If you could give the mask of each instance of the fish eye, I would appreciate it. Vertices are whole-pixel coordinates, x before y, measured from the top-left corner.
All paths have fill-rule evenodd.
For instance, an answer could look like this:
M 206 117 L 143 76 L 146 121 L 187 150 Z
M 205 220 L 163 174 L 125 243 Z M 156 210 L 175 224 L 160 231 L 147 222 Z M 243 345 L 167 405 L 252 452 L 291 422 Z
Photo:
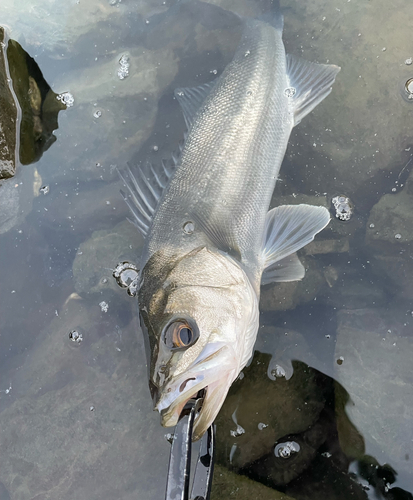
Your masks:
M 197 340 L 199 335 L 198 334 L 197 329 L 190 325 L 188 321 L 184 320 L 176 320 L 168 325 L 165 330 L 164 335 L 164 341 L 166 345 L 169 349 L 176 350 L 185 349 L 189 347 L 194 344 Z

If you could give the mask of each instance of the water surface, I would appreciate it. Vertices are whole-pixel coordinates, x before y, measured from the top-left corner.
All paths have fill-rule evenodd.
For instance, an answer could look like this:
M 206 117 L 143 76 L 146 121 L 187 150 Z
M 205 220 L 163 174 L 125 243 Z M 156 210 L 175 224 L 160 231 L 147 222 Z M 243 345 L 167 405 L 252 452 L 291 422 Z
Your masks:
M 84 0 L 61 2 L 1 1 L 0 22 L 36 63 L 54 94 L 71 93 L 74 105 L 59 112 L 55 139 L 36 162 L 18 166 L 14 178 L 1 181 L 0 197 L 11 201 L 1 204 L 0 237 L 0 499 L 97 498 L 163 498 L 170 445 L 149 396 L 144 346 L 138 323 L 136 300 L 116 285 L 111 272 L 120 261 L 138 262 L 143 240 L 127 220 L 115 167 L 168 158 L 183 136 L 185 125 L 172 89 L 200 84 L 214 79 L 231 59 L 240 37 L 239 25 L 213 6 L 182 2 Z M 328 206 L 334 215 L 331 223 L 301 255 L 308 272 L 303 282 L 264 287 L 261 302 L 261 324 L 254 359 L 234 385 L 217 420 L 217 465 L 213 497 L 286 499 L 411 498 L 413 445 L 412 300 L 413 177 L 411 126 L 413 103 L 402 98 L 403 83 L 413 76 L 410 3 L 406 0 L 369 2 L 312 0 L 308 2 L 284 1 L 286 50 L 312 61 L 336 63 L 342 67 L 331 95 L 293 131 L 272 205 L 301 202 Z M 269 11 L 269 2 L 221 0 L 215 3 L 246 16 L 259 16 Z M 348 223 L 335 219 L 331 199 L 339 194 L 350 198 L 355 212 Z M 69 335 L 74 330 L 82 334 L 83 342 L 73 342 Z

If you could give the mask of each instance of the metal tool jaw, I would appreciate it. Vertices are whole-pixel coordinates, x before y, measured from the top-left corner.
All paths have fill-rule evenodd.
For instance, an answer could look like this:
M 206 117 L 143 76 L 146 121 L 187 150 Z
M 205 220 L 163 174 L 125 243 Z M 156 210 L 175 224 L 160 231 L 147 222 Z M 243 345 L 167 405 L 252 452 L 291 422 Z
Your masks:
M 198 394 L 196 398 L 190 399 L 186 404 L 181 414 L 181 417 L 175 429 L 171 448 L 165 500 L 208 500 L 210 496 L 213 472 L 213 461 L 215 444 L 214 439 L 214 426 L 212 425 L 204 435 L 201 440 L 201 445 L 195 471 L 192 482 L 191 494 L 189 497 L 190 474 L 193 424 L 197 414 L 202 406 L 203 398 L 203 394 Z

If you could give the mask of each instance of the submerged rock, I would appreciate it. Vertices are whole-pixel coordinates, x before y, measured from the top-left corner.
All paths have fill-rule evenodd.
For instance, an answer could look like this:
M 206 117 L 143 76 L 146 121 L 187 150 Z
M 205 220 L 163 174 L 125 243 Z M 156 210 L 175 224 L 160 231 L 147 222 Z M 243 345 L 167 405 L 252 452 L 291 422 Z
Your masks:
M 410 27 L 407 21 L 409 5 L 405 0 L 397 0 L 396 4 L 378 0 L 374 11 L 368 3 L 348 2 L 339 6 L 325 0 L 305 3 L 295 0 L 289 4 L 290 15 L 286 15 L 284 35 L 288 52 L 296 54 L 306 59 L 337 64 L 343 68 L 338 76 L 331 95 L 293 130 L 287 155 L 295 179 L 308 190 L 322 190 L 330 193 L 345 192 L 359 208 L 372 202 L 380 189 L 388 186 L 387 176 L 393 171 L 396 177 L 407 161 L 408 155 L 403 151 L 411 146 L 410 122 L 413 103 L 404 101 L 400 94 L 400 84 L 404 84 L 412 75 L 411 67 L 404 64 L 407 55 L 406 42 L 410 36 Z M 394 26 L 401 26 L 395 34 Z M 351 52 L 351 65 L 348 57 Z M 379 31 L 374 26 L 382 27 Z
M 114 294 L 119 295 L 120 289 L 115 279 L 112 275 L 113 271 L 120 262 L 128 261 L 133 262 L 139 259 L 141 250 L 143 243 L 143 238 L 132 224 L 125 220 L 116 225 L 112 230 L 101 230 L 93 232 L 90 238 L 79 246 L 77 254 L 73 263 L 73 276 L 76 291 L 83 297 L 96 295 L 109 294 Z
M 217 463 L 214 467 L 214 472 L 211 496 L 211 500 L 219 500 L 223 498 L 241 500 L 249 500 L 259 498 L 267 500 L 295 500 L 287 495 L 248 478 L 230 471 Z
M 336 364 L 336 378 L 348 392 L 352 402 L 345 409 L 352 423 L 364 437 L 367 453 L 373 456 L 381 463 L 387 462 L 394 468 L 401 478 L 411 477 L 411 458 L 413 454 L 413 375 L 411 367 L 411 360 L 413 348 L 413 340 L 411 334 L 413 322 L 410 312 L 389 317 L 389 312 L 383 313 L 377 309 L 361 309 L 349 311 L 339 311 L 338 316 L 337 339 L 335 356 L 337 360 L 342 357 L 342 364 Z
M 299 257 L 306 269 L 306 274 L 302 281 L 279 283 L 272 283 L 261 288 L 260 307 L 261 311 L 281 311 L 289 309 L 293 309 L 299 305 L 312 301 L 327 283 L 325 278 L 319 269 L 315 260 Z
M 16 125 L 18 114 L 18 110 L 11 89 L 6 50 L 6 45 L 7 41 L 4 28 L 0 26 L 0 179 L 13 176 L 16 168 Z
M 2 424 L 0 439 L 0 480 L 13 499 L 40 498 L 45 500 L 73 498 L 114 499 L 127 490 L 126 498 L 160 498 L 164 493 L 169 447 L 163 437 L 165 431 L 159 424 L 159 416 L 154 413 L 147 385 L 146 367 L 143 340 L 136 332 L 139 328 L 136 319 L 120 327 L 120 319 L 125 313 L 111 310 L 103 317 L 97 304 L 91 307 L 73 294 L 59 309 L 59 316 L 53 314 L 49 323 L 37 336 L 28 356 L 22 352 L 16 362 L 18 367 L 2 373 L 0 389 L 4 390 L 12 382 L 10 394 L 0 393 L 0 409 Z M 82 344 L 72 342 L 67 332 L 81 328 L 84 333 Z
M 243 370 L 243 377 L 234 383 L 217 418 L 217 461 L 235 470 L 243 468 L 270 453 L 275 458 L 273 450 L 277 442 L 282 442 L 286 436 L 299 435 L 313 426 L 318 419 L 325 404 L 328 387 L 320 390 L 318 373 L 301 362 L 293 361 L 294 373 L 288 381 L 285 377 L 270 379 L 268 375 L 268 369 L 271 356 L 256 351 L 252 363 Z M 288 482 L 295 474 L 297 475 L 308 465 L 312 458 L 302 453 L 292 475 L 290 470 L 288 481 L 285 477 L 284 463 L 280 462 L 279 472 L 275 473 L 277 463 L 274 463 L 275 482 L 281 484 Z M 230 431 L 237 428 L 237 424 L 246 431 L 235 436 Z M 264 423 L 265 427 L 258 425 Z
M 372 209 L 367 223 L 366 236 L 366 241 L 377 273 L 387 277 L 387 287 L 391 292 L 395 292 L 403 299 L 413 296 L 413 281 L 411 277 L 413 273 L 413 262 L 411 258 L 413 238 L 413 173 L 411 173 L 403 189 L 397 193 L 384 195 Z
M 10 177 L 14 175 L 17 163 L 26 165 L 37 161 L 56 139 L 52 132 L 58 127 L 57 118 L 59 111 L 67 108 L 57 97 L 45 80 L 36 62 L 24 50 L 19 43 L 6 37 L 4 30 L 0 25 L 0 178 Z

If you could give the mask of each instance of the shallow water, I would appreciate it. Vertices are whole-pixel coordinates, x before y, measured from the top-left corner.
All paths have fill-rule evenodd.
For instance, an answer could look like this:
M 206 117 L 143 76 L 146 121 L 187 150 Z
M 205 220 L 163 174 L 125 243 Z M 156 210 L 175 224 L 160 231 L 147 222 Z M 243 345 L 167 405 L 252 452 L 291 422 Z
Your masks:
M 0 205 L 0 499 L 97 498 L 163 498 L 170 445 L 153 409 L 147 383 L 145 352 L 137 318 L 137 303 L 113 279 L 112 270 L 121 261 L 138 262 L 143 240 L 128 222 L 115 167 L 168 158 L 184 135 L 184 122 L 172 92 L 175 87 L 196 85 L 213 79 L 228 63 L 239 41 L 240 29 L 231 17 L 211 7 L 182 2 L 84 0 L 62 3 L 3 0 L 0 9 L 0 23 L 36 62 L 54 93 L 72 93 L 75 105 L 59 112 L 56 139 L 35 163 L 18 166 L 15 177 L 1 181 L 0 198 L 10 200 Z M 314 61 L 335 63 L 342 67 L 331 95 L 293 131 L 272 204 L 308 202 L 332 208 L 332 223 L 301 254 L 308 273 L 303 282 L 263 287 L 261 325 L 254 359 L 233 387 L 217 420 L 217 466 L 212 497 L 253 498 L 301 499 L 412 498 L 413 404 L 411 357 L 413 350 L 413 287 L 412 283 L 413 195 L 411 122 L 413 103 L 402 98 L 403 84 L 413 76 L 413 65 L 406 64 L 413 55 L 411 6 L 408 1 L 306 1 L 283 1 L 285 20 L 284 39 L 287 51 Z M 267 2 L 222 0 L 214 3 L 253 17 L 268 12 Z M 354 212 L 349 222 L 336 220 L 331 199 L 339 194 L 349 198 Z M 283 444 L 294 442 L 300 447 L 286 458 L 273 455 Z M 82 342 L 74 342 L 69 335 L 74 329 L 82 334 Z

